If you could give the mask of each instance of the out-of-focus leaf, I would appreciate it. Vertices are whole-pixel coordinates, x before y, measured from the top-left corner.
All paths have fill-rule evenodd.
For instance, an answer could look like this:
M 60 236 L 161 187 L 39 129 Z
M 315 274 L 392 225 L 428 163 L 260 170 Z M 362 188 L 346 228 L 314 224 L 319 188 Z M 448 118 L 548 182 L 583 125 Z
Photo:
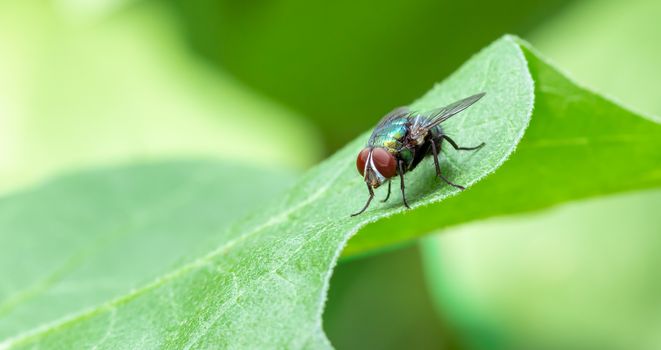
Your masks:
M 427 350 L 452 349 L 453 336 L 441 322 L 434 307 L 426 283 L 420 253 L 415 245 L 406 248 L 395 250 L 361 259 L 355 259 L 338 264 L 333 273 L 323 316 L 323 327 L 330 341 L 336 348 L 350 350 L 376 349 L 391 350 L 412 349 Z
M 653 191 L 572 205 L 521 220 L 497 220 L 453 230 L 423 242 L 429 279 L 442 315 L 463 334 L 462 341 L 473 349 L 551 348 L 574 349 L 661 349 L 660 327 L 661 291 L 657 275 L 661 268 L 658 249 L 661 245 L 661 225 L 658 214 L 661 203 L 661 192 Z M 536 46 L 575 77 L 638 109 L 661 114 L 661 101 L 658 97 L 658 88 L 661 77 L 661 46 L 656 44 L 661 33 L 657 14 L 661 11 L 661 1 L 586 1 L 548 22 L 529 37 Z M 621 161 L 612 160 L 608 163 L 613 167 L 621 166 Z
M 658 43 L 661 33 L 658 14 L 661 13 L 661 2 L 653 0 L 639 0 L 630 2 L 589 0 L 578 3 L 534 31 L 529 38 L 531 43 L 579 81 L 609 95 L 616 96 L 617 100 L 641 110 L 658 115 L 661 114 L 661 100 L 658 93 L 661 80 L 661 47 Z
M 202 60 L 189 53 L 174 27 L 176 23 L 165 5 L 154 2 L 136 4 L 118 13 L 90 21 L 80 19 L 46 1 L 0 2 L 0 133 L 0 190 L 33 181 L 63 169 L 135 159 L 147 159 L 201 155 L 302 168 L 313 163 L 320 153 L 320 143 L 314 130 L 290 112 L 257 96 L 220 71 L 208 67 Z
M 443 316 L 461 334 L 465 347 L 472 349 L 601 349 L 607 350 L 658 349 L 661 345 L 661 317 L 661 283 L 658 278 L 661 262 L 658 248 L 661 244 L 661 217 L 657 214 L 661 204 L 661 191 L 649 191 L 565 206 L 540 215 L 495 220 L 451 230 L 440 236 L 424 240 L 423 249 L 428 278 L 433 295 Z
M 390 225 L 377 236 L 371 235 L 369 248 L 391 243 L 387 236 L 408 238 L 429 232 L 429 225 L 446 226 L 438 220 L 447 210 L 431 213 L 435 203 L 446 199 L 452 203 L 479 190 L 468 191 L 460 196 L 455 188 L 443 185 L 435 176 L 432 164 L 428 161 L 407 176 L 409 199 L 414 211 L 403 209 L 396 195 L 388 204 L 376 204 L 361 216 L 349 217 L 366 199 L 365 184 L 355 169 L 355 156 L 367 140 L 366 133 L 308 173 L 282 198 L 216 236 L 213 250 L 184 262 L 162 276 L 120 297 L 88 309 L 66 314 L 39 328 L 27 328 L 0 343 L 0 347 L 17 348 L 36 346 L 74 348 L 85 347 L 112 348 L 206 348 L 210 347 L 255 348 L 306 348 L 330 346 L 321 329 L 321 315 L 330 273 L 346 241 L 364 225 L 394 214 L 397 225 Z M 505 167 L 494 175 L 486 182 L 506 183 L 500 189 L 527 190 L 519 168 L 523 162 L 532 170 L 525 176 L 541 176 L 546 168 L 534 166 L 541 160 L 556 162 L 554 149 L 596 142 L 601 146 L 580 151 L 564 164 L 576 176 L 567 178 L 565 186 L 592 185 L 574 195 L 586 196 L 658 185 L 661 180 L 655 166 L 657 152 L 638 149 L 638 141 L 659 136 L 661 126 L 639 117 L 577 87 L 542 62 L 514 38 L 504 37 L 476 55 L 454 74 L 412 105 L 417 109 L 438 107 L 478 91 L 486 91 L 488 96 L 447 123 L 447 131 L 464 145 L 486 140 L 487 146 L 473 153 L 445 152 L 443 168 L 449 177 L 465 185 L 471 185 L 492 172 L 511 156 Z M 544 205 L 574 198 L 565 192 L 555 198 L 552 184 L 539 182 L 534 189 L 539 197 L 521 197 L 510 210 L 492 211 L 494 200 L 472 201 L 471 215 L 459 216 L 446 224 L 520 210 L 532 210 L 538 206 L 525 206 L 523 201 L 537 198 Z M 628 177 L 617 171 L 592 178 L 581 166 L 594 166 L 593 162 L 615 151 L 612 144 L 635 153 L 636 161 L 627 164 L 634 173 Z M 535 107 L 536 118 L 554 121 L 567 113 L 566 123 L 531 122 L 528 141 L 514 152 L 529 123 L 536 91 L 541 97 Z M 631 132 L 643 138 L 631 139 L 617 136 L 614 129 Z M 573 108 L 579 108 L 586 113 L 579 119 Z M 619 116 L 616 129 L 609 117 Z M 40 295 L 49 296 L 50 288 L 45 288 Z M 543 194 L 554 199 L 544 201 Z M 420 214 L 426 214 L 426 220 L 420 220 Z M 605 123 L 595 123 L 596 116 Z
M 203 54 L 251 86 L 299 110 L 320 126 L 326 142 L 331 150 L 337 149 L 373 124 L 373 120 L 386 113 L 392 106 L 407 104 L 441 77 L 450 74 L 471 54 L 506 33 L 524 34 L 559 13 L 571 0 L 493 1 L 488 0 L 466 1 L 437 0 L 381 1 L 363 1 L 341 0 L 321 2 L 303 0 L 233 1 L 173 1 L 188 33 L 188 40 Z

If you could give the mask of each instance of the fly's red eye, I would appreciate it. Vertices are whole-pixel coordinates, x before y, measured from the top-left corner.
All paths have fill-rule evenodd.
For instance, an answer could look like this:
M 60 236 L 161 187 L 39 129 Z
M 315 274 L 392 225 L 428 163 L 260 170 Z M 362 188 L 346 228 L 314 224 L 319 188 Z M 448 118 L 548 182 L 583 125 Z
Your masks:
M 356 163 L 357 169 L 361 175 L 362 176 L 364 176 L 364 172 L 366 163 L 369 155 L 370 150 L 369 148 L 365 148 L 358 155 Z
M 390 178 L 396 176 L 396 160 L 394 156 L 383 148 L 374 148 L 372 152 L 372 160 L 377 171 L 386 178 Z

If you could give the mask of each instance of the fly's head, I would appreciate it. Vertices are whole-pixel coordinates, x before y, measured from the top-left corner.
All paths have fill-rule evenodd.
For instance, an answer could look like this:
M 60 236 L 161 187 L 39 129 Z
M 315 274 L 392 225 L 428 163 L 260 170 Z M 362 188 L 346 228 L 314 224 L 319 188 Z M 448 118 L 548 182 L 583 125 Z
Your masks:
M 362 150 L 359 154 L 356 161 L 357 169 L 364 178 L 367 184 L 373 188 L 377 188 L 388 179 L 394 177 L 397 173 L 397 161 L 394 155 L 388 152 L 386 149 L 378 147 L 373 148 L 367 147 Z

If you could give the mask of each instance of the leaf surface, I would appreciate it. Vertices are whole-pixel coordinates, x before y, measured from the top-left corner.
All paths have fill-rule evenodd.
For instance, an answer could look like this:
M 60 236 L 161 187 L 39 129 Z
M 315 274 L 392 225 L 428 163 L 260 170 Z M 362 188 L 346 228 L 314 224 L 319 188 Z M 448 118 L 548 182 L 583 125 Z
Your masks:
M 536 57 L 513 37 L 504 37 L 477 54 L 454 74 L 413 104 L 413 108 L 432 109 L 484 90 L 488 94 L 481 101 L 444 124 L 447 132 L 460 144 L 470 146 L 486 140 L 487 146 L 476 152 L 460 152 L 444 149 L 443 172 L 454 182 L 473 187 L 456 197 L 458 190 L 445 185 L 434 176 L 433 164 L 429 159 L 407 177 L 407 195 L 414 210 L 403 209 L 400 195 L 393 195 L 387 204 L 375 202 L 365 214 L 353 218 L 348 215 L 361 207 L 368 196 L 365 185 L 355 168 L 355 157 L 367 140 L 368 132 L 307 173 L 285 195 L 245 219 L 215 233 L 206 253 L 185 255 L 198 258 L 184 259 L 165 273 L 120 296 L 84 309 L 72 308 L 53 313 L 47 321 L 2 333 L 6 339 L 0 347 L 15 348 L 39 346 L 52 348 L 323 348 L 331 346 L 321 329 L 321 315 L 331 272 L 349 237 L 370 223 L 348 248 L 351 255 L 416 237 L 434 229 L 484 217 L 536 209 L 566 200 L 637 188 L 658 186 L 661 181 L 658 165 L 658 152 L 648 147 L 661 138 L 661 128 L 654 122 L 644 119 L 576 86 Z M 214 185 L 202 183 L 181 194 L 190 198 L 214 196 L 225 198 L 225 207 L 234 204 L 221 192 L 206 192 Z M 615 152 L 631 151 L 636 162 L 611 172 L 606 160 Z M 179 215 L 162 215 L 157 224 L 181 235 L 192 229 L 203 231 L 209 227 L 177 228 Z M 57 281 L 30 298 L 32 303 L 55 305 Z M 60 229 L 82 231 L 97 224 L 92 208 L 88 222 L 75 228 L 66 226 L 67 218 L 44 216 L 44 222 L 64 223 Z M 142 258 L 137 254 L 117 259 L 134 265 L 155 263 L 153 256 Z M 122 196 L 111 191 L 81 199 L 78 205 L 112 196 Z M 120 209 L 130 214 L 139 210 L 141 204 L 128 200 Z M 19 213 L 30 212 L 30 202 L 14 208 L 10 200 L 5 205 Z M 198 213 L 211 222 L 220 221 L 216 212 Z M 83 264 L 102 277 L 106 272 L 105 267 Z M 9 325 L 22 319 L 5 314 L 2 322 Z M 70 182 L 71 190 L 85 183 L 85 177 Z M 569 175 L 562 182 L 557 178 L 560 167 Z M 479 181 L 505 163 L 503 167 L 486 181 Z M 32 263 L 49 261 L 47 257 L 34 257 Z M 97 251 L 105 251 L 106 242 L 101 240 Z M 19 301 L 13 306 L 15 311 L 25 306 Z M 23 250 L 3 244 L 4 250 Z M 13 235 L 3 234 L 3 242 Z M 129 244 L 137 250 L 142 244 Z M 8 268 L 2 274 L 13 274 Z
M 215 245 L 236 217 L 244 216 L 254 209 L 255 203 L 272 198 L 292 182 L 294 176 L 284 172 L 234 164 L 205 161 L 188 161 L 136 165 L 113 169 L 102 169 L 66 176 L 33 190 L 19 193 L 0 200 L 0 334 L 1 339 L 120 296 L 164 274 L 194 256 L 202 254 Z
M 526 43 L 517 39 L 525 56 L 535 84 L 535 104 L 533 116 L 514 156 L 493 176 L 468 190 L 463 194 L 405 215 L 397 215 L 369 226 L 349 242 L 343 254 L 352 255 L 390 244 L 407 241 L 423 232 L 427 232 L 474 220 L 535 210 L 576 199 L 592 197 L 622 191 L 658 187 L 661 182 L 661 128 L 657 117 L 641 116 L 579 86 L 550 65 Z M 484 134 L 474 132 L 489 145 L 502 139 L 502 133 L 496 129 Z M 457 164 L 458 171 L 464 173 L 466 168 L 474 165 L 463 160 L 456 162 L 451 158 L 451 164 Z M 462 126 L 456 133 L 472 133 L 466 127 Z

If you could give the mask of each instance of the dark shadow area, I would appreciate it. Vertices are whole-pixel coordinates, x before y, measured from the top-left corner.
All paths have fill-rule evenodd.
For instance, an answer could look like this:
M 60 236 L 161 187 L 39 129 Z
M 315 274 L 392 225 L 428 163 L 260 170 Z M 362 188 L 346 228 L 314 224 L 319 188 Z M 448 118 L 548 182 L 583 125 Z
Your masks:
M 249 86 L 302 113 L 321 128 L 329 153 L 375 124 L 381 116 L 396 106 L 408 104 L 450 73 L 477 51 L 506 32 L 523 36 L 565 8 L 572 0 L 498 1 L 445 1 L 427 0 L 360 2 L 345 0 L 319 3 L 302 0 L 274 1 L 195 1 L 172 2 L 189 41 L 196 51 Z
M 334 347 L 340 349 L 459 349 L 456 345 L 451 332 L 447 331 L 435 313 L 425 284 L 418 247 L 414 245 L 407 248 L 341 263 L 337 267 L 332 278 L 326 307 L 323 318 L 324 329 Z

